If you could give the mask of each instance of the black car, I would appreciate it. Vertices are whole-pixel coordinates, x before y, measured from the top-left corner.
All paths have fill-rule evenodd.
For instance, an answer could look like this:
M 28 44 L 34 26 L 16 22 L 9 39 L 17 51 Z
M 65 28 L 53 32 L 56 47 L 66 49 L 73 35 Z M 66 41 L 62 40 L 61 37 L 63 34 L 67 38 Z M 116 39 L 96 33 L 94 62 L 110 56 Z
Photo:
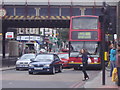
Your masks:
M 30 60 L 32 61 L 29 65 L 29 74 L 34 74 L 42 72 L 48 72 L 52 74 L 55 74 L 55 72 L 62 72 L 62 62 L 58 56 L 57 54 L 39 54 L 39 56 L 38 54 L 34 60 Z

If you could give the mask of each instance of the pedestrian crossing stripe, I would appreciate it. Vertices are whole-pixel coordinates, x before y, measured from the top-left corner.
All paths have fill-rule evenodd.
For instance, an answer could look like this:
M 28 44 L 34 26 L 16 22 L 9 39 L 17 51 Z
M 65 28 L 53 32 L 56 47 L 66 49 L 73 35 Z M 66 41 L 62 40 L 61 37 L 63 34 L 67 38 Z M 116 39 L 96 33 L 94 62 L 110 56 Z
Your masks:
M 30 20 L 34 19 L 38 19 L 43 20 L 41 19 L 52 20 L 70 20 L 70 16 L 6 16 L 1 19 L 5 20 L 3 19 L 8 20 L 17 20 L 28 19 L 32 19 Z

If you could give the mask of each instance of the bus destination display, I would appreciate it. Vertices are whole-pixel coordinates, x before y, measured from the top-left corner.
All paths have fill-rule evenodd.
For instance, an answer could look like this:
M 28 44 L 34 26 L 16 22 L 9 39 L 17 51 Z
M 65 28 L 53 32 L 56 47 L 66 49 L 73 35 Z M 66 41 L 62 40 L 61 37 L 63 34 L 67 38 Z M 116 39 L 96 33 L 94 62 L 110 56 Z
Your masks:
M 79 32 L 78 35 L 78 39 L 91 39 L 91 33 L 89 32 Z
M 96 31 L 72 31 L 71 34 L 71 40 L 98 40 L 98 32 Z

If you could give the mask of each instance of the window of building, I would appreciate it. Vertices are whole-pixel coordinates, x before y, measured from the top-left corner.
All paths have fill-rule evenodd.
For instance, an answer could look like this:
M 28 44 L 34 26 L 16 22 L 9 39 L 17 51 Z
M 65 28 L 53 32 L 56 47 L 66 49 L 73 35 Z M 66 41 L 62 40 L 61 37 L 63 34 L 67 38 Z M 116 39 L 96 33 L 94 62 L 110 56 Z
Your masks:
M 85 11 L 85 15 L 94 15 L 95 10 L 94 12 L 93 10 L 95 9 L 91 8 L 86 8 Z
M 93 8 L 94 11 L 95 9 L 95 15 L 100 16 L 102 14 L 101 9 L 102 8 Z
M 61 8 L 61 16 L 70 16 L 70 8 Z
M 48 16 L 48 8 L 40 8 L 39 15 L 42 16 Z
M 27 13 L 28 16 L 36 16 L 36 9 L 34 8 L 28 8 Z
M 50 16 L 59 16 L 59 8 L 50 8 Z
M 72 8 L 72 16 L 77 16 L 81 15 L 81 12 L 79 8 Z
M 10 7 L 6 7 L 8 8 L 5 8 L 7 13 L 5 14 L 8 16 L 14 16 L 14 8 Z
M 25 14 L 25 8 L 21 8 L 23 7 L 19 8 L 16 8 L 16 15 L 19 16 L 24 16 Z

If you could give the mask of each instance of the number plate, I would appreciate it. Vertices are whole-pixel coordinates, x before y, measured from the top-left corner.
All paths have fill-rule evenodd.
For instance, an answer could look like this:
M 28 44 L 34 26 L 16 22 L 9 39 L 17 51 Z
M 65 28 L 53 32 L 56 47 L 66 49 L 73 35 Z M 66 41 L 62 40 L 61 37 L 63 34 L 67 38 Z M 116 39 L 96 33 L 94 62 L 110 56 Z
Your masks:
M 33 68 L 36 70 L 42 70 L 44 68 L 39 68 L 41 67 L 37 68 Z
M 20 67 L 28 67 L 25 65 L 20 65 Z

